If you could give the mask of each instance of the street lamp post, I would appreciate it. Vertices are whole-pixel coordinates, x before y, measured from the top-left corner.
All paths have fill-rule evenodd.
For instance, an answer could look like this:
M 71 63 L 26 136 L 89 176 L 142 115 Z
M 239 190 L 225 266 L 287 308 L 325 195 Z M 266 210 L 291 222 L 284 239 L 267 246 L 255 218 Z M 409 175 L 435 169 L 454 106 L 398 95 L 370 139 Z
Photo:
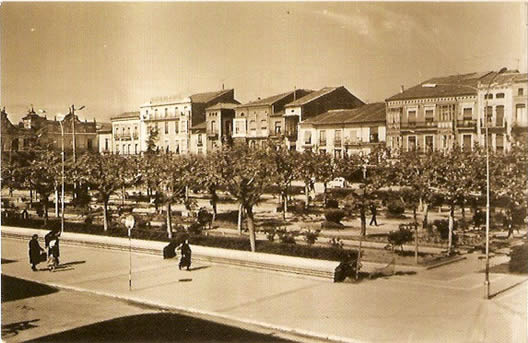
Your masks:
M 64 129 L 63 125 L 62 120 L 58 120 L 61 128 L 61 156 L 62 162 L 61 183 L 61 235 L 64 231 L 64 219 L 65 197 L 65 157 L 64 136 Z
M 485 298 L 488 299 L 490 298 L 490 291 L 489 270 L 490 266 L 489 259 L 489 241 L 490 219 L 490 177 L 489 154 L 489 135 L 488 100 L 489 93 L 492 83 L 498 75 L 504 73 L 508 68 L 502 68 L 493 76 L 488 84 L 487 90 L 485 96 L 485 104 L 484 108 L 485 120 L 485 128 L 486 162 L 486 238 L 485 253 L 486 257 L 485 276 L 485 283 L 486 293 Z
M 490 219 L 490 178 L 489 155 L 489 126 L 487 109 L 489 92 L 493 82 L 498 75 L 507 71 L 507 67 L 503 67 L 492 76 L 488 84 L 484 100 L 485 100 L 484 107 L 485 132 L 486 158 L 486 233 L 485 256 L 485 292 L 486 290 L 485 298 L 489 300 L 490 294 L 489 267 L 489 241 Z M 478 95 L 479 88 L 467 85 L 447 84 L 436 84 L 434 85 L 467 87 L 476 90 Z

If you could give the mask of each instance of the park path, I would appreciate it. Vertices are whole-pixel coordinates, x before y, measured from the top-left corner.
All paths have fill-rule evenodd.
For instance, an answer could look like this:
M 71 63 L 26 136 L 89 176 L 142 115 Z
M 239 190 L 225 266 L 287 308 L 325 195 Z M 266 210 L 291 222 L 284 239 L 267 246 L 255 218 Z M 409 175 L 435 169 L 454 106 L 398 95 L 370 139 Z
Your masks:
M 453 342 L 526 342 L 528 295 L 527 277 L 502 274 L 491 274 L 492 293 L 498 294 L 490 300 L 483 300 L 483 261 L 470 254 L 466 260 L 433 270 L 422 271 L 415 275 L 407 275 L 361 282 L 357 284 L 345 283 L 337 284 L 248 269 L 213 264 L 195 265 L 191 272 L 178 270 L 176 261 L 139 253 L 132 253 L 132 290 L 128 289 L 129 256 L 128 252 L 85 247 L 61 245 L 61 262 L 65 266 L 54 273 L 44 271 L 32 272 L 27 263 L 27 241 L 2 238 L 2 258 L 16 261 L 2 265 L 3 274 L 60 287 L 115 297 L 171 309 L 189 314 L 208 315 L 229 321 L 235 325 L 246 324 L 343 342 L 435 342 L 441 340 Z

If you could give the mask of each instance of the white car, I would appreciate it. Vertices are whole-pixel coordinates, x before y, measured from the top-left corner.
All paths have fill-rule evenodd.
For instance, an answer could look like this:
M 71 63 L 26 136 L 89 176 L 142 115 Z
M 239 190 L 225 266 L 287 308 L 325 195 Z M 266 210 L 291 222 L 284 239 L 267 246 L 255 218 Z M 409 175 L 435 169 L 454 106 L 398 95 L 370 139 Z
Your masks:
M 328 183 L 328 187 L 331 188 L 345 188 L 346 186 L 346 180 L 342 177 L 338 177 Z

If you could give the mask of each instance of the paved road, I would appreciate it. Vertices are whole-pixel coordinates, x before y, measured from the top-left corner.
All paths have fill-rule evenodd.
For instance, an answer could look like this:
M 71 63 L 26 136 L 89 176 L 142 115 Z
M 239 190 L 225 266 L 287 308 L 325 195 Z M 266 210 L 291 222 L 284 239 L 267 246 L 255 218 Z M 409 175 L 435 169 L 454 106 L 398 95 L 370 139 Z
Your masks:
M 398 276 L 353 284 L 349 283 L 337 284 L 221 265 L 198 265 L 191 272 L 179 271 L 174 261 L 143 254 L 132 254 L 133 276 L 133 290 L 128 290 L 128 270 L 129 256 L 126 252 L 62 245 L 61 262 L 69 265 L 55 273 L 44 271 L 32 272 L 27 262 L 27 242 L 9 239 L 2 239 L 2 258 L 17 261 L 2 265 L 4 274 L 64 287 L 154 304 L 184 312 L 214 316 L 233 323 L 242 323 L 276 329 L 353 342 L 436 342 L 440 340 L 451 342 L 526 342 L 528 295 L 527 277 L 498 274 L 491 274 L 492 293 L 499 293 L 491 300 L 483 300 L 483 261 L 477 259 L 477 255 L 469 255 L 467 260 L 414 275 Z

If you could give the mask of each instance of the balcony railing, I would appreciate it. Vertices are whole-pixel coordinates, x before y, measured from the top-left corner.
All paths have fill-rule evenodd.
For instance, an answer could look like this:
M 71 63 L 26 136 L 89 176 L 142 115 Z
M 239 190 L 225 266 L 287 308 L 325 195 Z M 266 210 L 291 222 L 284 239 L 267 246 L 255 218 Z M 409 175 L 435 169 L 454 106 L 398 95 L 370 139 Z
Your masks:
M 115 137 L 116 140 L 130 140 L 132 139 L 132 135 L 130 134 L 116 134 Z
M 463 119 L 465 120 L 457 120 L 457 127 L 463 127 L 472 128 L 476 127 L 477 121 L 472 119 L 471 120 L 467 119 Z
M 341 139 L 338 139 L 334 140 L 334 145 L 335 147 L 339 147 L 342 146 L 342 141 Z
M 418 122 L 414 123 L 414 127 L 421 128 L 437 128 L 438 126 L 437 122 L 431 121 L 425 121 L 423 122 Z
M 320 146 L 326 146 L 326 140 L 320 140 L 319 143 Z

